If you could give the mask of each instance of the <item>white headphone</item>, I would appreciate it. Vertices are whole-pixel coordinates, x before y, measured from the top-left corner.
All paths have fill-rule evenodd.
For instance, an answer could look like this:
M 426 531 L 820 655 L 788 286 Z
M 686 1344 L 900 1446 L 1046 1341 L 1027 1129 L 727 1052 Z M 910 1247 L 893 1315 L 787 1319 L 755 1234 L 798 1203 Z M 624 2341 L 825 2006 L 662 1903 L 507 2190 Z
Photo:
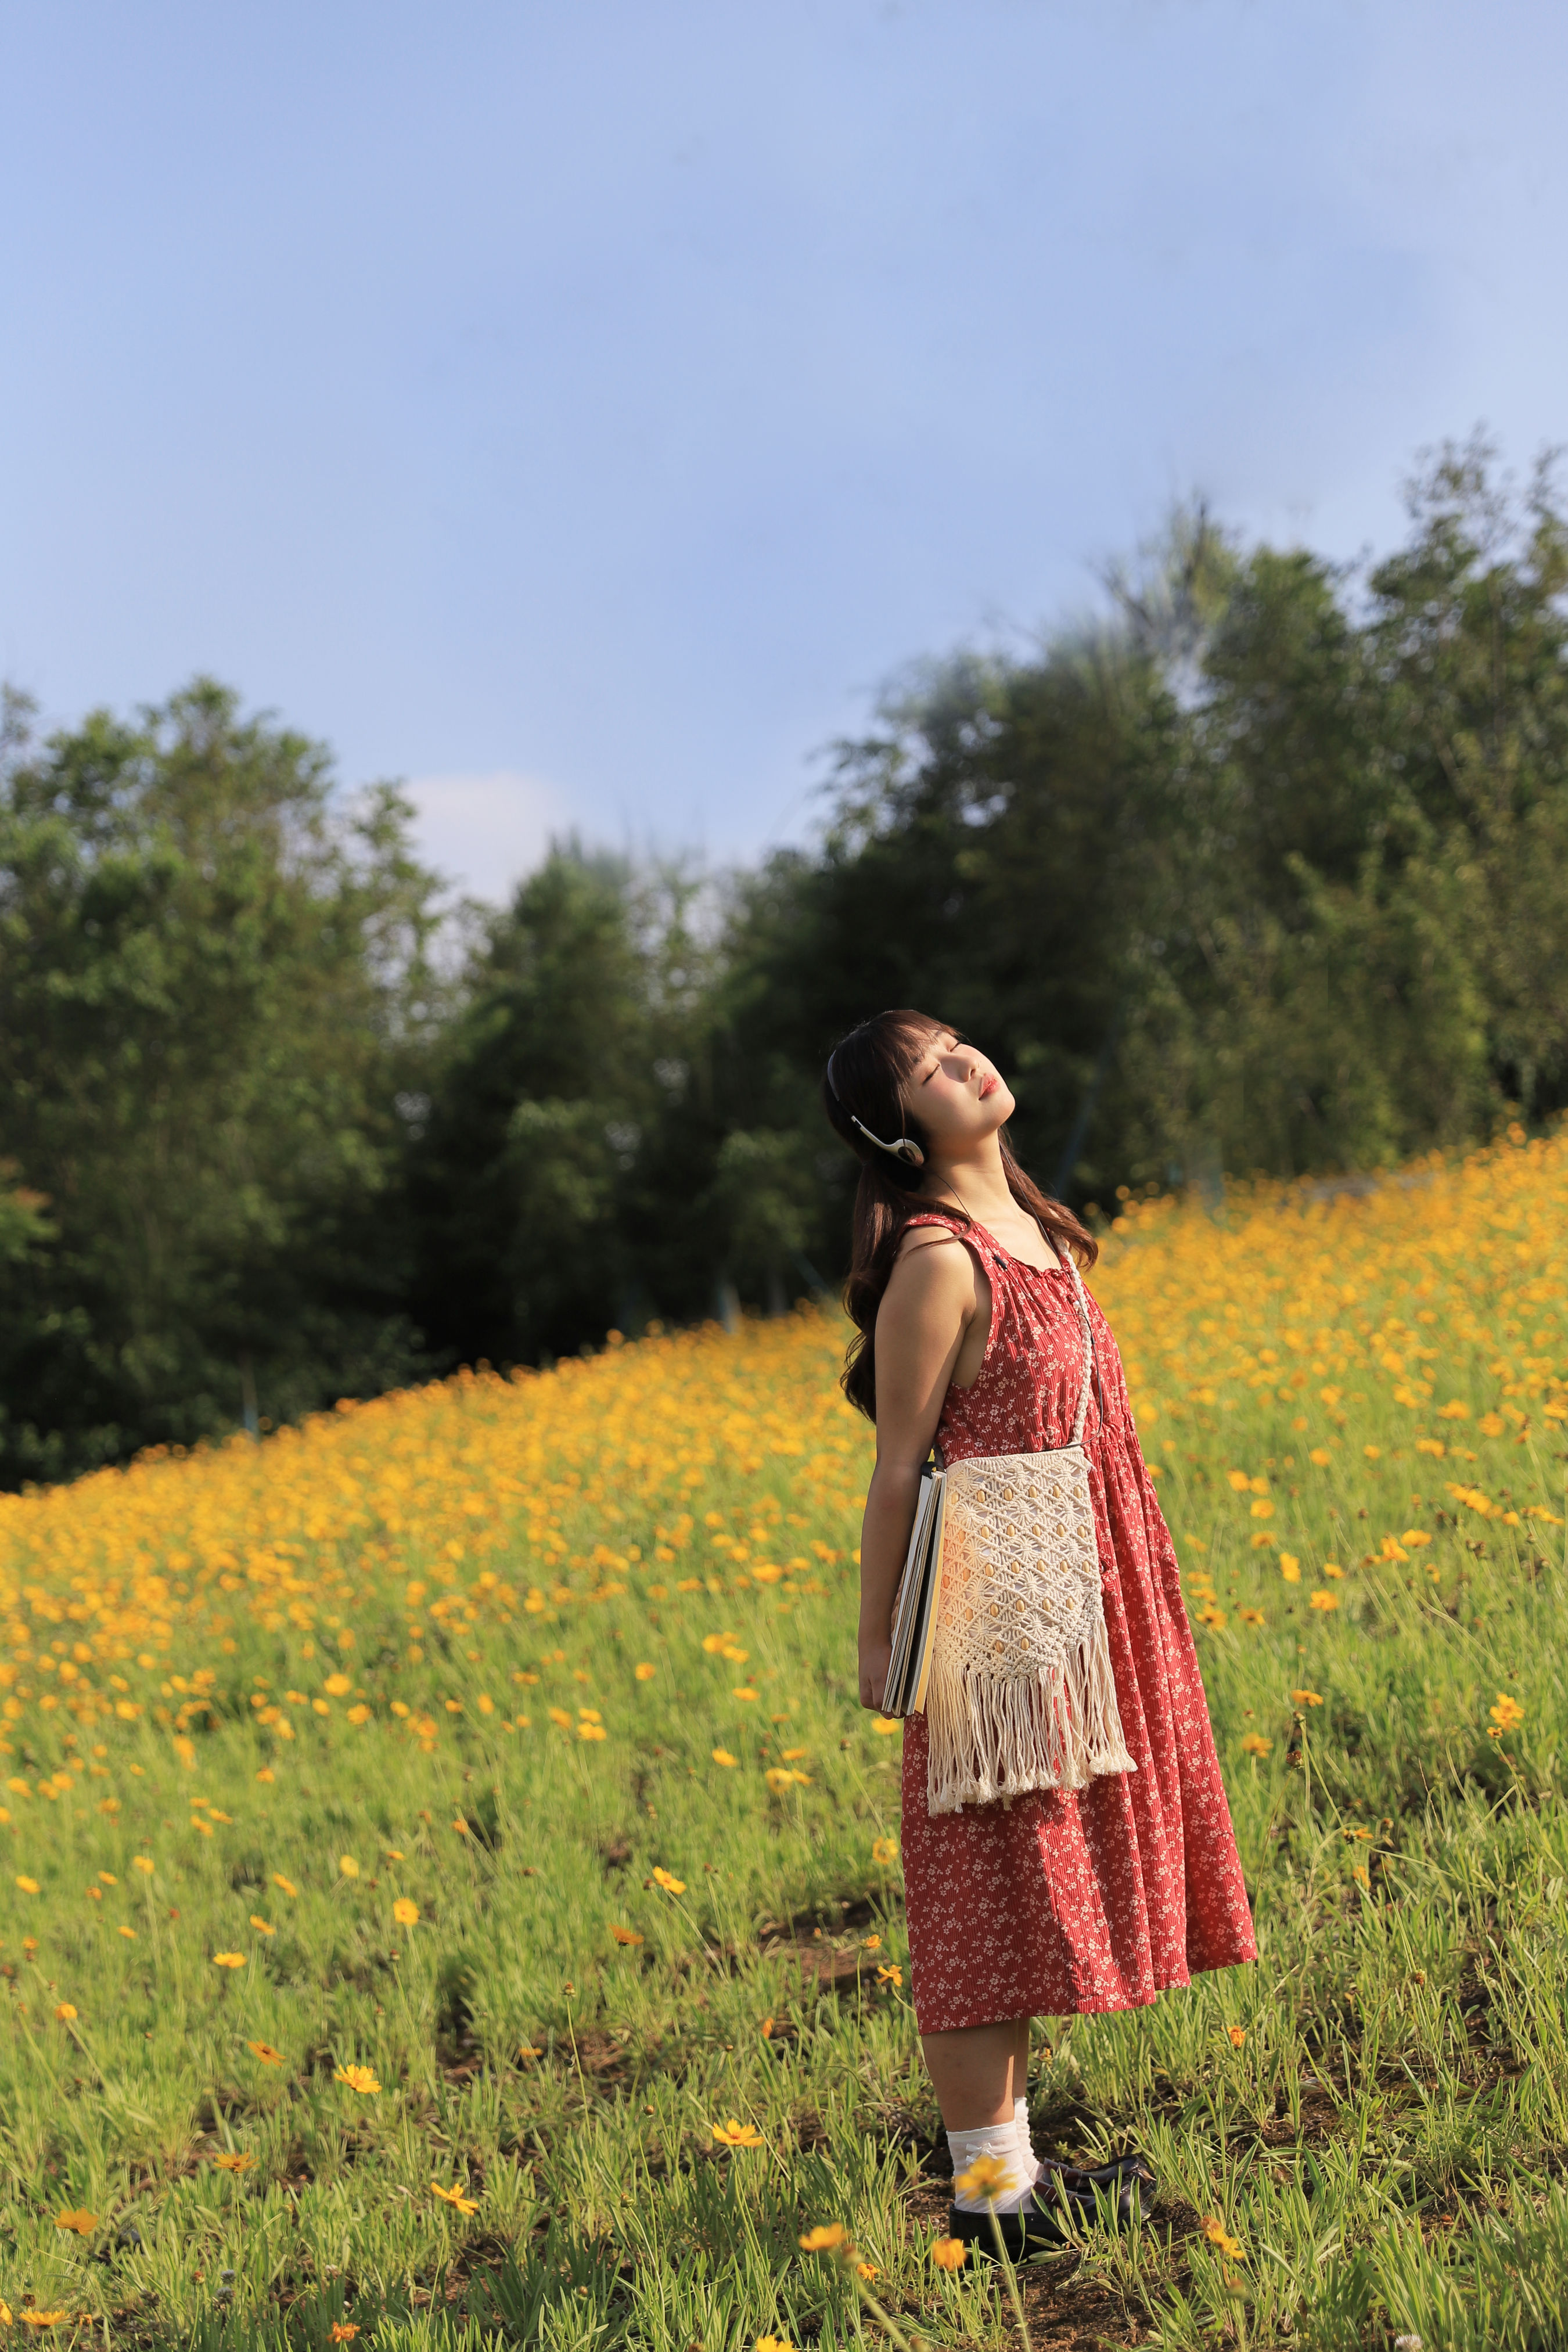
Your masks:
M 827 1087 L 834 1099 L 846 1113 L 853 1126 L 877 1148 L 917 1169 L 924 1165 L 924 1154 L 913 1139 L 906 1135 L 892 1142 L 888 1142 L 873 1134 L 856 1115 L 848 1111 L 838 1094 L 833 1076 L 833 1066 L 837 1051 L 836 1047 L 829 1059 L 826 1075 Z

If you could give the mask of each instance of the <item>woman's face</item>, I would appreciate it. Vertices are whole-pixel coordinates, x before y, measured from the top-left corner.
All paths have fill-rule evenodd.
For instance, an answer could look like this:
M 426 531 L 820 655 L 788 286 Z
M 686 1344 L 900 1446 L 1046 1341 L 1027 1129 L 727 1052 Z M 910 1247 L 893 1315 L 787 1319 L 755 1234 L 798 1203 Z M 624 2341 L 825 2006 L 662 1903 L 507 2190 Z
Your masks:
M 931 1140 L 931 1148 L 938 1157 L 965 1150 L 993 1134 L 1014 1114 L 1016 1100 L 988 1057 L 970 1044 L 960 1044 L 951 1030 L 934 1032 L 928 1048 L 908 1082 L 907 1092 L 911 1109 Z

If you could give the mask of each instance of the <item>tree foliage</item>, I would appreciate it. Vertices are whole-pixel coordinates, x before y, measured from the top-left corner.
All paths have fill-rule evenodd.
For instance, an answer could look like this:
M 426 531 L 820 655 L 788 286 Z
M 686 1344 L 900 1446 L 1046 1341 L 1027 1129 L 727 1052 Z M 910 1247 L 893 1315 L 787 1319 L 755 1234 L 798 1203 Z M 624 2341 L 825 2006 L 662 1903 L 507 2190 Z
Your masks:
M 0 1153 L 31 1190 L 39 1221 L 2 1273 L 0 1460 L 13 1478 L 80 1466 L 151 1442 L 183 1443 L 237 1421 L 247 1381 L 261 1387 L 276 1417 L 396 1378 L 415 1361 L 399 1189 L 402 1141 L 394 1101 L 429 1013 L 424 956 L 433 885 L 407 853 L 403 803 L 383 789 L 341 816 L 330 806 L 328 755 L 301 736 L 240 715 L 233 694 L 201 681 L 129 723 L 100 711 L 38 747 L 13 698 L 0 787 Z

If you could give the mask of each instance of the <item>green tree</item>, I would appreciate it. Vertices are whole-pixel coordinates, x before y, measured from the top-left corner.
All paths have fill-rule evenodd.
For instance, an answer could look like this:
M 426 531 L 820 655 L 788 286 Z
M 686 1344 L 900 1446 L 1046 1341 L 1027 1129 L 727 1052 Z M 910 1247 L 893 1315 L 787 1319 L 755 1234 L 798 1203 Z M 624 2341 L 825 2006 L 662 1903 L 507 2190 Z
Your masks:
M 531 1361 L 601 1339 L 607 1328 L 637 1329 L 653 1314 L 700 1314 L 712 1291 L 714 1243 L 703 1219 L 717 1145 L 704 1044 L 710 957 L 690 928 L 691 891 L 677 874 L 636 875 L 621 860 L 587 856 L 568 842 L 520 887 L 510 908 L 488 921 L 465 983 L 466 1004 L 445 1045 L 414 1160 L 414 1193 L 420 1236 L 419 1319 L 444 1360 Z
M 204 679 L 129 722 L 101 711 L 38 747 L 14 697 L 0 772 L 0 1152 L 47 1206 L 51 1230 L 1 1274 L 5 1310 L 0 1352 L 0 1475 L 54 1475 L 155 1442 L 186 1443 L 234 1424 L 247 1384 L 275 1419 L 404 1376 L 415 1362 L 397 1191 L 403 1137 L 395 1100 L 419 1066 L 436 1003 L 425 960 L 434 883 L 408 853 L 405 805 L 385 787 L 339 812 L 323 748 L 263 719 L 243 718 L 232 691 Z

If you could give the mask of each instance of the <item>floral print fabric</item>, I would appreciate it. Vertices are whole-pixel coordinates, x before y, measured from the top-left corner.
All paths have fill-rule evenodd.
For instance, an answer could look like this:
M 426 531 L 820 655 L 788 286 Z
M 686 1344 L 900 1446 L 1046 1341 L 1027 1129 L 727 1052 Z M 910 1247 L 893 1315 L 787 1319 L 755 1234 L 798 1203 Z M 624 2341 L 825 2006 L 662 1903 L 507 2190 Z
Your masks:
M 927 1808 L 927 1733 L 922 1716 L 907 1718 L 902 1759 L 902 1852 L 912 1990 L 919 2030 L 927 2033 L 1025 2017 L 1113 2011 L 1144 2004 L 1198 1972 L 1256 1958 L 1252 1922 L 1173 1546 L 1133 1427 L 1120 1355 L 1103 1313 L 1089 1296 L 1097 1366 L 1083 1440 L 1089 1465 L 1106 1619 L 1122 1729 L 1138 1770 L 1098 1778 L 1081 1790 L 1043 1790 L 932 1818 Z M 992 1328 L 979 1376 L 968 1390 L 949 1389 L 936 1438 L 944 1463 L 1067 1444 L 1084 1370 L 1083 1334 L 1066 1266 L 1039 1271 L 1010 1258 L 984 1229 L 930 1213 L 910 1222 L 943 1224 L 964 1239 L 984 1265 L 992 1288 Z

